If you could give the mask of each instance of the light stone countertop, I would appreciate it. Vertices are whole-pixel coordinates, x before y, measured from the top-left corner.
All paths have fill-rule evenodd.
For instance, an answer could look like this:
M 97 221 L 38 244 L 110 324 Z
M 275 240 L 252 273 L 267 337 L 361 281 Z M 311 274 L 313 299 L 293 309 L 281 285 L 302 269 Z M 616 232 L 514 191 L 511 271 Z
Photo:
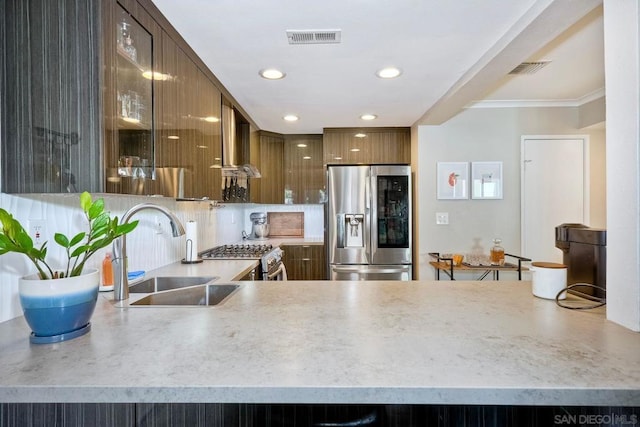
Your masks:
M 28 342 L 29 329 L 22 317 L 0 324 L 0 402 L 174 402 L 327 403 L 576 405 L 640 406 L 640 335 L 606 320 L 603 309 L 584 311 L 567 310 L 531 295 L 530 282 L 449 282 L 240 282 L 241 288 L 218 307 L 114 307 L 110 293 L 101 293 L 89 334 L 60 344 L 35 345 Z M 155 275 L 218 275 L 223 283 L 232 278 L 232 268 L 250 268 L 249 261 L 210 261 L 193 265 L 173 264 L 151 273 Z

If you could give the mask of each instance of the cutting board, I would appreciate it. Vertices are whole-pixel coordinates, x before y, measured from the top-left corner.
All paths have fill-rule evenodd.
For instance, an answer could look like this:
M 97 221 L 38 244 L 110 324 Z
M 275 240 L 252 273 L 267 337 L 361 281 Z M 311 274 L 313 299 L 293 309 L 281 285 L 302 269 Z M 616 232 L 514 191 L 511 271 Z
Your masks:
M 269 226 L 269 237 L 304 237 L 304 212 L 268 212 L 267 214 Z

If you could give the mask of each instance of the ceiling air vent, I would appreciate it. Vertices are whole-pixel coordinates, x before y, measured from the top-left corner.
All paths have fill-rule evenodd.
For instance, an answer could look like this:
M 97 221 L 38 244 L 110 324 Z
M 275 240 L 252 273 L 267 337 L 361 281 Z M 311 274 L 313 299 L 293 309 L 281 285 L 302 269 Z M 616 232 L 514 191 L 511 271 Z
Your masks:
M 509 74 L 533 74 L 535 73 L 550 63 L 552 61 L 539 61 L 537 62 L 524 62 L 519 65 L 512 70 Z
M 289 44 L 320 44 L 341 43 L 341 30 L 287 30 L 286 32 Z

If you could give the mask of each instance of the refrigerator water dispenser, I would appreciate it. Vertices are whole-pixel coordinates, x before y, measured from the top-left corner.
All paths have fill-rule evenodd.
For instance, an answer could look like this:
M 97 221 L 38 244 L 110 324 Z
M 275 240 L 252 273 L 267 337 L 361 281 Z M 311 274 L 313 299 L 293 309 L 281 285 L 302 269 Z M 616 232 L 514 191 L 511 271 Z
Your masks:
M 364 233 L 364 214 L 347 214 L 341 213 L 336 215 L 336 220 L 337 228 L 336 232 L 337 236 L 337 247 L 340 248 L 353 247 L 362 248 L 365 246 Z
M 345 217 L 346 224 L 348 232 L 346 234 L 346 247 L 364 247 L 364 231 L 363 227 L 364 219 L 364 214 L 346 214 Z

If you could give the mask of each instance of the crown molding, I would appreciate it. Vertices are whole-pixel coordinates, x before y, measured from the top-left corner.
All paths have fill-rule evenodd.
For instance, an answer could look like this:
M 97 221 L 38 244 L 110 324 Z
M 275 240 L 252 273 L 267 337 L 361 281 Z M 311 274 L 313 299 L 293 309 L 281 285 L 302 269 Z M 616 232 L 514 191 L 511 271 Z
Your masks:
M 527 100 L 486 100 L 474 102 L 469 104 L 465 107 L 466 109 L 475 108 L 509 108 L 554 107 L 578 107 L 605 96 L 605 88 L 601 88 L 580 98 L 574 99 L 549 99 Z

